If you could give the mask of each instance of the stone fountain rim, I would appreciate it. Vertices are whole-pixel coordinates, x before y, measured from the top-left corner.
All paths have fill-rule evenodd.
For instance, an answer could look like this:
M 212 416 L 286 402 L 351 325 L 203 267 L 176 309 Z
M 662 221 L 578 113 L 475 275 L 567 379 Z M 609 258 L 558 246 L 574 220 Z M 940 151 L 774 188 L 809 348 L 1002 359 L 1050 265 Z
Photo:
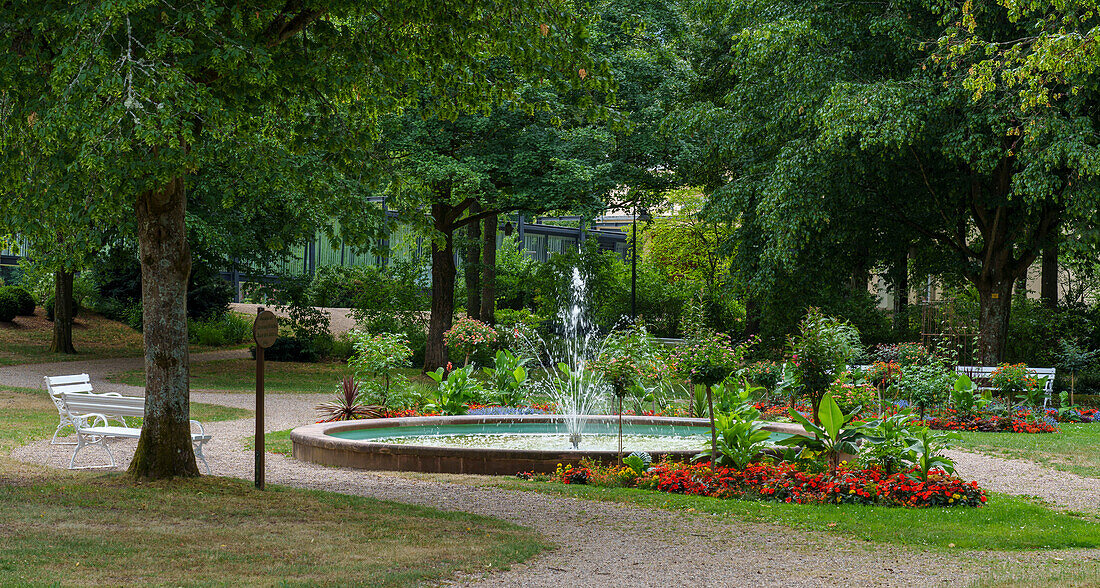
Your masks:
M 617 458 L 618 452 L 606 450 L 537 450 L 467 447 L 437 447 L 421 445 L 387 443 L 334 437 L 331 433 L 350 430 L 399 427 L 472 424 L 561 422 L 569 418 L 578 418 L 595 422 L 618 423 L 618 415 L 588 415 L 576 417 L 548 414 L 544 415 L 474 415 L 389 418 L 320 423 L 295 428 L 290 434 L 294 458 L 328 465 L 356 467 L 366 469 L 459 473 L 515 474 L 520 471 L 551 471 L 559 463 L 578 463 L 581 458 L 608 460 Z M 677 425 L 709 428 L 709 420 L 683 417 L 624 416 L 623 424 L 646 425 Z M 768 422 L 764 429 L 789 434 L 804 434 L 806 430 L 795 424 Z M 655 457 L 665 456 L 677 459 L 691 459 L 699 450 L 681 451 L 651 452 Z

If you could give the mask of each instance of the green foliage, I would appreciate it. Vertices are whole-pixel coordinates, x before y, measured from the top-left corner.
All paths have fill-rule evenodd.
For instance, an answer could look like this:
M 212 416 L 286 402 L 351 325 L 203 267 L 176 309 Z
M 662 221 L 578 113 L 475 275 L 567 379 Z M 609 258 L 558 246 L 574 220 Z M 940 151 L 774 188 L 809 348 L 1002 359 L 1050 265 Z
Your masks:
M 480 321 L 466 317 L 459 320 L 443 335 L 444 342 L 449 350 L 457 353 L 460 357 L 464 357 L 464 364 L 469 362 L 470 355 L 477 351 L 487 349 L 497 341 L 498 333 L 494 328 Z
M 1070 372 L 1075 373 L 1091 365 L 1100 355 L 1100 350 L 1088 350 L 1080 343 L 1072 339 L 1064 338 L 1059 341 L 1059 347 L 1057 355 L 1058 360 L 1057 367 Z
M 0 322 L 12 322 L 18 314 L 20 308 L 20 304 L 16 295 L 7 288 L 2 288 L 0 291 Z
M 246 317 L 240 314 L 232 312 L 228 312 L 220 317 L 204 319 L 188 319 L 188 330 L 189 342 L 196 345 L 213 346 L 220 346 L 236 344 L 247 342 L 252 339 L 252 322 Z
M 901 470 L 907 463 L 909 449 L 917 440 L 915 436 L 919 427 L 914 426 L 915 415 L 911 411 L 907 410 L 893 415 L 884 415 L 877 419 L 867 423 L 865 443 L 860 452 L 860 458 L 880 465 L 888 475 Z
M 672 353 L 669 359 L 676 371 L 686 376 L 694 384 L 712 385 L 723 381 L 740 366 L 747 350 L 755 341 L 749 340 L 737 346 L 733 345 L 731 337 L 724 333 L 702 333 L 698 338 L 690 339 Z
M 623 459 L 623 464 L 632 469 L 635 475 L 641 475 L 645 473 L 652 463 L 652 458 L 647 452 L 633 452 Z
M 811 308 L 799 326 L 799 332 L 791 338 L 789 343 L 792 362 L 799 374 L 799 380 L 803 387 L 803 392 L 810 397 L 815 414 L 819 413 L 817 407 L 833 381 L 833 375 L 842 372 L 851 358 L 861 351 L 861 346 L 858 332 L 848 323 L 839 319 L 823 315 L 819 309 Z
M 348 360 L 348 364 L 361 388 L 364 388 L 361 393 L 368 402 L 386 407 L 395 408 L 403 404 L 408 390 L 408 381 L 398 369 L 409 366 L 409 358 L 413 355 L 403 334 L 385 333 L 373 335 L 357 330 L 351 330 L 347 335 L 355 351 Z
M 821 399 L 817 419 L 821 424 L 815 424 L 793 409 L 788 410 L 789 416 L 797 423 L 802 425 L 813 436 L 796 435 L 780 441 L 778 445 L 789 446 L 801 446 L 804 453 L 806 450 L 825 453 L 828 457 L 831 476 L 835 474 L 842 454 L 858 454 L 858 442 L 865 437 L 866 424 L 850 425 L 857 413 L 844 414 L 828 392 Z
M 665 367 L 660 346 L 644 326 L 635 325 L 611 333 L 606 337 L 600 351 L 600 355 L 588 367 L 600 374 L 611 387 L 613 394 L 620 398 L 624 397 L 631 387 L 659 378 L 659 371 Z
M 768 446 L 769 432 L 763 428 L 767 423 L 757 420 L 761 414 L 754 409 L 748 412 L 740 414 L 720 414 L 715 417 L 715 426 L 718 433 L 718 457 L 713 461 L 716 465 L 738 469 L 742 469 L 751 462 Z M 694 459 L 707 459 L 711 457 L 709 447 Z
M 840 378 L 830 386 L 829 393 L 844 412 L 861 412 L 872 407 L 876 403 L 877 395 L 876 389 L 870 384 L 861 382 L 853 383 L 849 377 Z
M 505 308 L 497 308 L 495 312 L 495 323 L 502 336 L 508 336 L 513 330 L 517 329 L 527 332 L 541 332 L 544 326 L 548 321 L 525 308 L 522 308 L 517 310 Z
M 922 482 L 927 482 L 929 471 L 938 468 L 948 473 L 954 473 L 954 462 L 949 458 L 938 453 L 950 447 L 950 441 L 960 439 L 960 434 L 952 432 L 934 432 L 927 428 L 921 428 L 917 433 L 916 438 L 906 452 L 905 458 L 917 466 L 916 474 Z
M 14 297 L 17 303 L 17 316 L 33 316 L 35 311 L 35 299 L 28 290 L 20 286 L 10 286 L 4 287 L 0 286 L 0 291 L 6 291 Z
M 1016 398 L 1022 393 L 1027 403 L 1033 406 L 1041 406 L 1044 392 L 1042 384 L 1034 374 L 1028 371 L 1026 364 L 1013 364 L 1003 363 L 990 375 L 990 385 L 1011 401 Z
M 527 390 L 528 372 L 526 365 L 530 358 L 514 355 L 510 350 L 504 349 L 496 351 L 493 368 L 482 368 L 483 373 L 488 377 L 494 396 L 494 400 L 505 406 L 520 406 L 527 401 Z
M 948 369 L 939 359 L 932 359 L 922 364 L 913 364 L 902 369 L 897 385 L 900 391 L 911 403 L 920 407 L 922 416 L 926 410 L 937 404 L 945 402 L 954 386 L 956 379 L 955 371 Z
M 459 415 L 466 414 L 469 409 L 468 404 L 480 401 L 482 392 L 481 384 L 473 377 L 476 367 L 472 364 L 461 368 L 457 368 L 446 375 L 444 368 L 439 368 L 435 371 L 426 374 L 438 383 L 438 388 L 423 406 L 423 412 L 434 412 L 443 415 Z

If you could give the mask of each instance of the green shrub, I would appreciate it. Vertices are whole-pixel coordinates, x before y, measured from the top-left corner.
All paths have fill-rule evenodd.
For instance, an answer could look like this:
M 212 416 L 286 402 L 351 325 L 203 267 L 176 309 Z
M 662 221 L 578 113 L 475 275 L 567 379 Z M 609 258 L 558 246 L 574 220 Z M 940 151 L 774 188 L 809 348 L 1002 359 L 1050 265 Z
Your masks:
M 227 313 L 220 318 L 204 319 L 189 319 L 188 324 L 189 341 L 193 344 L 212 346 L 221 346 L 242 343 L 252 338 L 252 325 L 248 318 L 236 313 Z
M 272 346 L 264 350 L 265 360 L 278 361 L 315 363 L 320 360 L 321 356 L 311 342 L 300 340 L 294 337 L 279 337 Z M 250 349 L 251 357 L 256 358 L 256 349 L 254 345 Z
M 12 322 L 18 313 L 19 307 L 19 302 L 15 295 L 7 288 L 2 288 L 0 291 L 0 322 Z
M 5 288 L 15 296 L 19 306 L 17 314 L 20 316 L 33 316 L 35 311 L 36 304 L 34 298 L 28 290 L 20 286 L 10 286 Z
M 499 308 L 495 310 L 495 322 L 499 330 L 503 333 L 507 333 L 517 328 L 534 332 L 541 332 L 548 321 L 543 317 L 538 316 L 526 308 L 518 309 Z

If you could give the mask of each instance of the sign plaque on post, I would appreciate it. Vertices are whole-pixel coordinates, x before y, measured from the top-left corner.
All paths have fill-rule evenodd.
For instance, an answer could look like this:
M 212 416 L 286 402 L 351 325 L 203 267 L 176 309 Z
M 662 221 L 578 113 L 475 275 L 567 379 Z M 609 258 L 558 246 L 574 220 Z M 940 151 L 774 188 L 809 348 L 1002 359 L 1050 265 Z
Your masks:
M 256 344 L 256 387 L 255 462 L 254 478 L 256 488 L 263 490 L 265 469 L 264 458 L 265 452 L 264 429 L 264 350 L 272 345 L 278 337 L 278 323 L 274 314 L 259 306 L 253 328 L 254 340 Z

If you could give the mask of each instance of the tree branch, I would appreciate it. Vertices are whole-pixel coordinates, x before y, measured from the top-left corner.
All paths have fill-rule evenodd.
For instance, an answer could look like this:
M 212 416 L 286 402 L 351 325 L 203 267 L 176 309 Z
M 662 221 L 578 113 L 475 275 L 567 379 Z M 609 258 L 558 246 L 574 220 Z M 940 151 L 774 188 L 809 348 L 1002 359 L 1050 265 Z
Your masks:
M 267 49 L 274 47 L 289 39 L 325 14 L 326 9 L 302 9 L 301 3 L 295 0 L 288 0 L 276 18 L 270 23 L 261 36 Z M 287 20 L 292 13 L 294 16 Z

